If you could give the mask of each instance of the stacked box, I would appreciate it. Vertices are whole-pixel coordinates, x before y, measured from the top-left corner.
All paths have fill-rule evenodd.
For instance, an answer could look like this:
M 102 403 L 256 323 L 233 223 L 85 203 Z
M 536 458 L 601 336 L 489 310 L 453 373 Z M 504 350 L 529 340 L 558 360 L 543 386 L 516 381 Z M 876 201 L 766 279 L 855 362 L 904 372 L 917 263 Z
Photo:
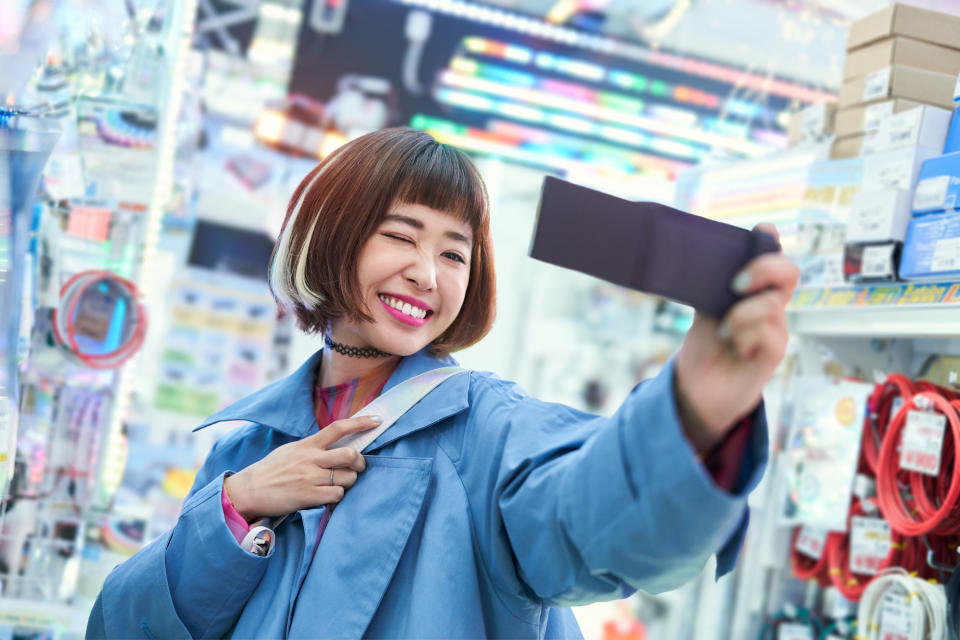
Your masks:
M 899 279 L 900 257 L 910 224 L 916 183 L 923 161 L 941 154 L 952 116 L 954 87 L 960 68 L 960 17 L 906 5 L 896 4 L 851 24 L 835 123 L 836 138 L 831 157 L 862 156 L 864 163 L 863 188 L 851 208 L 844 251 L 844 277 L 859 282 Z
M 894 4 L 852 24 L 849 31 L 843 82 L 838 96 L 833 157 L 846 157 L 890 149 L 888 144 L 872 149 L 870 139 L 879 130 L 884 119 L 922 105 L 953 111 L 954 86 L 960 69 L 960 17 L 901 4 Z M 931 111 L 923 119 L 937 122 L 937 126 L 927 125 L 928 133 L 950 117 Z

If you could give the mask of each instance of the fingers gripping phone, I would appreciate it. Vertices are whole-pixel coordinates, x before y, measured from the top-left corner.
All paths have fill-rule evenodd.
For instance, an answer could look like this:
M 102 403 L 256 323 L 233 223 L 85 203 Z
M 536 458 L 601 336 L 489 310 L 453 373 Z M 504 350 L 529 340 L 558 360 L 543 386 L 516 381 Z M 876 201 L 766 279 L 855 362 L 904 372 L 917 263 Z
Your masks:
M 719 318 L 740 298 L 729 286 L 736 274 L 752 259 L 764 253 L 778 252 L 781 246 L 772 235 L 757 231 L 750 231 L 651 202 L 634 202 L 548 176 L 544 181 L 530 254 L 535 259 L 588 274 L 621 286 L 670 299 Z

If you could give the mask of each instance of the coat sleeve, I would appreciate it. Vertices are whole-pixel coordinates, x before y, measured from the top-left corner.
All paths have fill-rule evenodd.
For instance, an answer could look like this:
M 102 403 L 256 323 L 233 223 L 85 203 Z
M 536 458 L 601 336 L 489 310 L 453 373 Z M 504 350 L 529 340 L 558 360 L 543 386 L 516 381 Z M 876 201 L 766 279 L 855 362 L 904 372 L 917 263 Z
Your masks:
M 657 377 L 636 386 L 613 417 L 605 418 L 530 398 L 515 386 L 491 377 L 478 377 L 473 389 L 459 467 L 475 521 L 477 545 L 497 588 L 519 596 L 534 597 L 551 606 L 566 606 L 625 597 L 637 589 L 658 593 L 678 587 L 699 573 L 710 555 L 717 554 L 718 576 L 733 570 L 748 522 L 747 496 L 761 479 L 767 456 L 767 430 L 762 404 L 752 412 L 753 430 L 734 494 L 717 487 L 682 432 L 672 389 L 674 369 L 672 360 Z
M 228 472 L 217 444 L 208 456 L 198 475 L 174 528 L 119 565 L 109 574 L 91 613 L 86 638 L 195 638 L 224 636 L 235 623 L 245 604 L 265 573 L 270 556 L 260 557 L 243 550 L 226 525 L 220 499 L 224 476 Z

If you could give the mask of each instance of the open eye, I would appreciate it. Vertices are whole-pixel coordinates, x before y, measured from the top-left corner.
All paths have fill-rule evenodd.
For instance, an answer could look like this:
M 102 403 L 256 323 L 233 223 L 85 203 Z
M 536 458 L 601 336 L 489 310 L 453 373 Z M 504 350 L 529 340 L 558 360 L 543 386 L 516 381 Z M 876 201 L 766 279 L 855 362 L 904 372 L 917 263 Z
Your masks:
M 461 263 L 462 264 L 466 264 L 465 258 L 458 253 L 454 252 L 446 252 L 442 254 L 442 255 L 450 259 Z

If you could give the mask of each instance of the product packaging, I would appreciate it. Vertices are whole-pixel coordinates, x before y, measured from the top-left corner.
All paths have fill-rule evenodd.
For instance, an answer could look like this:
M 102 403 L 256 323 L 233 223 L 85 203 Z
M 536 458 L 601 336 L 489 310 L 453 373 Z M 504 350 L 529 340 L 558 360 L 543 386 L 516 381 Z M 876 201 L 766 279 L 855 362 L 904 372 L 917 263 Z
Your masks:
M 845 81 L 839 90 L 837 102 L 838 108 L 842 109 L 862 104 L 866 104 L 892 98 L 903 98 L 948 109 L 953 109 L 953 94 L 956 81 L 956 74 L 942 73 L 925 69 L 899 65 L 895 65 L 882 68 Z
M 877 130 L 867 134 L 863 141 L 861 152 L 863 155 L 879 153 L 912 146 L 925 147 L 939 154 L 943 148 L 952 115 L 950 111 L 928 105 L 924 105 L 880 119 Z
M 896 36 L 869 44 L 847 54 L 843 72 L 844 81 L 892 65 L 901 65 L 954 75 L 960 72 L 960 50 L 900 36 Z
M 886 241 L 882 242 L 858 243 L 847 243 L 844 248 L 844 276 L 847 281 L 857 283 L 884 282 L 896 281 L 900 278 L 897 268 L 900 258 L 903 243 L 898 241 Z
M 958 33 L 960 33 L 960 16 L 953 15 L 898 3 L 894 4 L 850 24 L 846 50 L 851 51 L 879 40 L 893 36 L 905 36 L 919 40 L 954 48 L 958 47 Z
M 922 105 L 921 103 L 911 100 L 897 98 L 866 105 L 856 106 L 838 110 L 836 114 L 834 132 L 837 137 L 842 137 L 872 132 L 878 129 L 882 120 L 887 117 Z
M 862 134 L 855 134 L 855 135 L 838 138 L 833 142 L 830 153 L 830 159 L 845 159 L 857 157 L 861 154 L 862 147 L 865 136 Z
M 899 270 L 901 277 L 910 280 L 947 280 L 960 276 L 960 213 L 944 213 L 913 218 L 909 223 Z
M 811 105 L 797 112 L 792 113 L 788 126 L 788 139 L 790 146 L 819 141 L 834 132 L 834 120 L 836 112 L 836 102 L 823 102 Z
M 847 233 L 846 238 L 848 243 L 865 243 L 895 240 L 904 241 L 907 226 L 911 218 L 911 199 L 909 190 L 896 189 L 875 189 L 863 190 L 854 198 L 847 221 Z
M 913 198 L 912 208 L 914 215 L 920 215 L 960 209 L 960 151 L 930 158 L 923 163 Z

